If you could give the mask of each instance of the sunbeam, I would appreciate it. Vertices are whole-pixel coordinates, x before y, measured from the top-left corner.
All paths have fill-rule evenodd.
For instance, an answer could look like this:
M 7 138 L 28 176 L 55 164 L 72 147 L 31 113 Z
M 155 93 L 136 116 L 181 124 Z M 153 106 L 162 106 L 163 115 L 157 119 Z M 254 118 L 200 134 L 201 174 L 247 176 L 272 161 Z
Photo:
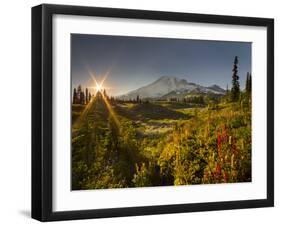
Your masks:
M 107 108 L 113 119 L 118 128 L 119 130 L 120 128 L 120 123 L 115 113 L 107 99 L 104 95 L 105 94 L 101 93 L 103 99 L 105 103 Z
M 102 78 L 101 82 L 98 82 L 94 73 L 90 71 L 89 72 L 90 75 L 95 84 L 94 85 L 96 86 L 92 87 L 95 91 L 95 99 L 98 93 L 100 93 L 104 102 L 105 102 L 107 108 L 114 121 L 118 127 L 119 129 L 120 127 L 120 123 L 115 113 L 107 99 L 107 98 L 102 91 L 108 89 L 108 87 L 105 87 L 104 84 L 110 73 L 111 69 L 108 69 L 106 73 L 102 76 Z

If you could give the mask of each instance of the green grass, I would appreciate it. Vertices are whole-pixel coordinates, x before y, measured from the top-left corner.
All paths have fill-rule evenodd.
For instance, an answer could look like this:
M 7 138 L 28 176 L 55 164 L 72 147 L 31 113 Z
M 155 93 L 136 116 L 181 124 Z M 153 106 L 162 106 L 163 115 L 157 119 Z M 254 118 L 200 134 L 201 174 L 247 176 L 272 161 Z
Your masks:
M 85 105 L 76 104 L 72 104 L 72 120 L 73 122 L 77 120 L 85 108 Z

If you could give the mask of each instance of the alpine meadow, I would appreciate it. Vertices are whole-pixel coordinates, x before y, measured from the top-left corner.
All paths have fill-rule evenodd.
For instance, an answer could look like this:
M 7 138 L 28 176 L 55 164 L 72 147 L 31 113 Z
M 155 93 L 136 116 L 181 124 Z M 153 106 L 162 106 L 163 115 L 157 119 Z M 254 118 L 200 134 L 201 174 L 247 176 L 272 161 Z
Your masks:
M 251 43 L 243 42 L 217 41 L 140 37 L 71 34 L 71 70 L 72 86 L 71 99 L 72 105 L 71 118 L 72 122 L 71 147 L 71 166 L 72 190 L 78 190 L 183 185 L 251 182 L 252 123 L 252 85 L 251 62 Z

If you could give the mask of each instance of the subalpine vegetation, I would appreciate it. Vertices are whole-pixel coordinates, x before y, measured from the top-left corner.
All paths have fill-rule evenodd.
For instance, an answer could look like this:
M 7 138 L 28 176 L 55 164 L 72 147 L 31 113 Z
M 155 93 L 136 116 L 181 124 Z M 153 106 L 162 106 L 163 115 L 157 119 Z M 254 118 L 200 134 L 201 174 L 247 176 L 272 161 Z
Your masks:
M 143 100 L 139 97 L 134 100 L 120 100 L 108 96 L 105 91 L 100 91 L 89 97 L 89 93 L 86 89 L 83 97 L 81 85 L 73 94 L 72 119 L 72 190 L 87 189 L 119 188 L 149 186 L 182 185 L 220 183 L 247 182 L 251 181 L 251 73 L 247 74 L 245 89 L 241 90 L 238 72 L 238 56 L 234 60 L 231 88 L 226 90 L 225 96 L 215 97 L 205 94 L 188 96 L 182 100 Z M 85 100 L 80 101 L 80 96 Z

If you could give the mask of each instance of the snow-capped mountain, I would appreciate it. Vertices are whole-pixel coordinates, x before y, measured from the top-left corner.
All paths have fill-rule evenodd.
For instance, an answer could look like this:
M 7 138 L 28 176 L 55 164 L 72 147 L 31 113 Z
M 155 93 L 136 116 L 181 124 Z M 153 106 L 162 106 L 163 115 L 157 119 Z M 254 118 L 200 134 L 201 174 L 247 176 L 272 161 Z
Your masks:
M 217 92 L 218 93 L 224 94 L 225 92 L 226 91 L 219 86 L 217 85 L 213 85 L 208 87 L 207 88 Z
M 213 86 L 206 87 L 193 83 L 188 82 L 184 79 L 179 79 L 175 77 L 163 76 L 160 78 L 152 83 L 135 90 L 132 91 L 124 95 L 120 96 L 119 97 L 119 98 L 126 99 L 134 99 L 138 96 L 142 98 L 159 98 L 163 97 L 168 94 L 172 93 L 181 94 L 186 93 L 184 94 L 193 93 L 208 93 L 219 94 L 223 95 L 226 91 L 220 87 L 216 85 L 211 85 Z

